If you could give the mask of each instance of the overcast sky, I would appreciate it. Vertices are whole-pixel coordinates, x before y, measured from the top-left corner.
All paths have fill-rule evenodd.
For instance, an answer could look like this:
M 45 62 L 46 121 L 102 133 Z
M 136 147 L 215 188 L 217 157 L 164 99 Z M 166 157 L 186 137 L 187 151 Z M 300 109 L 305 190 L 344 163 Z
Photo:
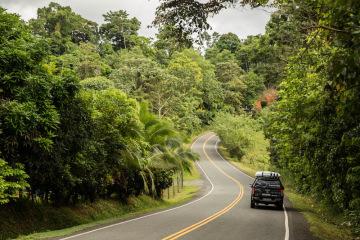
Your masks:
M 103 14 L 111 10 L 115 11 L 121 9 L 125 10 L 129 13 L 131 17 L 136 17 L 143 23 L 139 34 L 148 37 L 153 37 L 156 32 L 154 28 L 147 28 L 151 23 L 154 18 L 155 9 L 159 4 L 159 0 L 53 0 L 51 1 L 56 2 L 62 5 L 69 6 L 76 12 L 88 19 L 101 23 Z M 264 33 L 266 24 L 270 17 L 269 11 L 262 9 L 253 9 L 238 7 L 237 8 L 224 10 L 218 15 L 208 20 L 212 26 L 214 31 L 221 33 L 226 33 L 231 32 L 235 33 L 241 38 L 245 38 L 249 35 L 254 35 Z M 18 13 L 25 21 L 35 17 L 37 8 L 48 5 L 51 0 L 4 0 L 0 0 L 0 5 L 11 12 Z

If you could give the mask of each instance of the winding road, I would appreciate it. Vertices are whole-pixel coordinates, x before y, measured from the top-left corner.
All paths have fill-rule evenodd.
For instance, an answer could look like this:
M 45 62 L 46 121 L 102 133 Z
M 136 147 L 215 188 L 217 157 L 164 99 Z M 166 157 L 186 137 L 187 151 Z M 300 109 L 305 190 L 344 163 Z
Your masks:
M 192 150 L 200 155 L 200 160 L 196 163 L 203 174 L 202 196 L 192 201 L 180 206 L 99 228 L 69 236 L 61 239 L 87 240 L 92 239 L 96 240 L 111 239 L 161 239 L 165 240 L 176 239 L 190 239 L 194 240 L 203 239 L 216 239 L 220 240 L 233 239 L 239 239 L 248 240 L 252 239 L 265 240 L 308 240 L 312 239 L 306 222 L 301 215 L 292 209 L 286 200 L 283 210 L 277 210 L 271 207 L 266 207 L 254 209 L 250 209 L 250 190 L 249 185 L 254 179 L 235 168 L 221 157 L 217 150 L 219 139 L 214 133 L 208 133 L 201 136 L 193 143 Z

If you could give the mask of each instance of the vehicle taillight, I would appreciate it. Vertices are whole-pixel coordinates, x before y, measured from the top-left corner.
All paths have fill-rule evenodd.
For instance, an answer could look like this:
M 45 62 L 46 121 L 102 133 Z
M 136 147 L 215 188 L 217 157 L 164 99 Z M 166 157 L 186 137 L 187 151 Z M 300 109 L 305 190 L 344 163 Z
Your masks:
M 253 186 L 252 188 L 252 194 L 256 193 L 255 192 L 255 188 Z

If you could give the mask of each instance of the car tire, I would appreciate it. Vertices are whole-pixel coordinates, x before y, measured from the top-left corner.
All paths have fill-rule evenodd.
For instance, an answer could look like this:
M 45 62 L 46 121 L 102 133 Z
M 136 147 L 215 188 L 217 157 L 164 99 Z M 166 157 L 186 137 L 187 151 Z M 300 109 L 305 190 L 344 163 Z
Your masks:
M 283 201 L 282 201 L 278 203 L 277 202 L 276 207 L 280 210 L 284 209 L 283 208 Z
M 255 203 L 252 199 L 251 202 L 250 206 L 251 208 L 255 208 Z

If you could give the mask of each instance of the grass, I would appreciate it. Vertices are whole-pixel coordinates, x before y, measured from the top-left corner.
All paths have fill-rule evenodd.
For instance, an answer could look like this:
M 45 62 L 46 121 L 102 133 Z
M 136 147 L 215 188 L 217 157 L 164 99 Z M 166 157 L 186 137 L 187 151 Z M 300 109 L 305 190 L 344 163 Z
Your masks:
M 345 240 L 351 240 L 355 239 L 351 232 L 350 228 L 345 226 L 343 216 L 332 212 L 326 207 L 314 200 L 311 196 L 307 196 L 297 193 L 290 182 L 292 181 L 285 176 L 283 176 L 283 181 L 286 191 L 286 195 L 296 210 L 302 213 L 309 224 L 311 233 L 320 240 L 336 240 L 340 239 Z M 256 171 L 265 170 L 271 170 L 271 167 L 263 164 L 251 164 L 242 162 L 235 158 L 230 157 L 229 152 L 222 146 L 218 149 L 222 156 L 243 172 L 251 176 L 255 176 Z
M 156 200 L 146 195 L 130 198 L 128 204 L 122 204 L 114 200 L 101 200 L 96 202 L 96 203 L 84 205 L 74 208 L 71 210 L 64 208 L 59 209 L 58 212 L 57 217 L 61 219 L 61 215 L 70 213 L 72 217 L 69 218 L 78 219 L 82 224 L 58 230 L 51 230 L 32 234 L 25 236 L 20 236 L 16 239 L 27 240 L 44 239 L 68 235 L 85 229 L 89 229 L 98 226 L 106 225 L 114 223 L 151 212 L 161 210 L 185 202 L 193 197 L 199 189 L 195 186 L 184 186 L 181 192 L 176 194 L 175 197 L 164 200 Z
M 293 207 L 303 214 L 308 222 L 310 226 L 310 230 L 317 238 L 327 240 L 339 240 L 337 239 L 348 240 L 355 239 L 352 235 L 350 229 L 340 224 L 345 221 L 342 216 L 334 214 L 329 211 L 323 206 L 316 202 L 310 197 L 306 196 L 296 193 L 291 189 L 286 189 L 286 195 L 293 205 Z
M 62 228 L 65 225 L 59 224 L 50 218 L 48 223 L 44 223 L 37 217 L 33 219 L 34 222 L 45 226 L 36 231 L 40 231 L 39 232 L 26 236 L 21 236 L 17 239 L 42 239 L 60 236 L 62 236 L 99 225 L 105 225 L 143 213 L 162 207 L 165 203 L 153 199 L 147 195 L 129 199 L 129 204 L 123 204 L 114 200 L 100 200 L 94 203 L 88 204 L 82 204 L 76 207 L 63 207 L 56 209 L 50 206 L 41 208 L 50 208 L 44 211 L 50 211 L 59 221 L 63 222 L 70 221 L 67 225 L 74 225 L 74 226 Z M 50 217 L 47 213 L 43 212 L 43 217 Z M 44 228 L 48 228 L 48 231 L 42 231 Z M 60 229 L 53 230 L 57 228 Z
M 265 164 L 252 164 L 241 161 L 239 159 L 232 157 L 231 157 L 226 148 L 220 145 L 219 146 L 219 152 L 221 155 L 235 166 L 248 175 L 254 177 L 256 172 L 257 171 L 264 170 L 268 170 L 270 169 L 269 165 Z
M 129 198 L 127 205 L 115 200 L 99 200 L 93 203 L 85 203 L 75 206 L 59 207 L 55 207 L 48 205 L 32 203 L 27 201 L 21 202 L 13 206 L 9 206 L 0 210 L 0 239 L 20 239 L 24 240 L 43 239 L 68 235 L 80 231 L 114 223 L 145 214 L 150 212 L 159 211 L 188 201 L 194 197 L 200 188 L 199 186 L 193 186 L 191 182 L 192 181 L 200 178 L 200 174 L 193 164 L 192 169 L 192 174 L 184 174 L 185 185 L 179 193 L 176 189 L 174 197 L 171 193 L 169 200 L 164 193 L 165 198 L 161 200 L 157 200 L 145 195 Z

